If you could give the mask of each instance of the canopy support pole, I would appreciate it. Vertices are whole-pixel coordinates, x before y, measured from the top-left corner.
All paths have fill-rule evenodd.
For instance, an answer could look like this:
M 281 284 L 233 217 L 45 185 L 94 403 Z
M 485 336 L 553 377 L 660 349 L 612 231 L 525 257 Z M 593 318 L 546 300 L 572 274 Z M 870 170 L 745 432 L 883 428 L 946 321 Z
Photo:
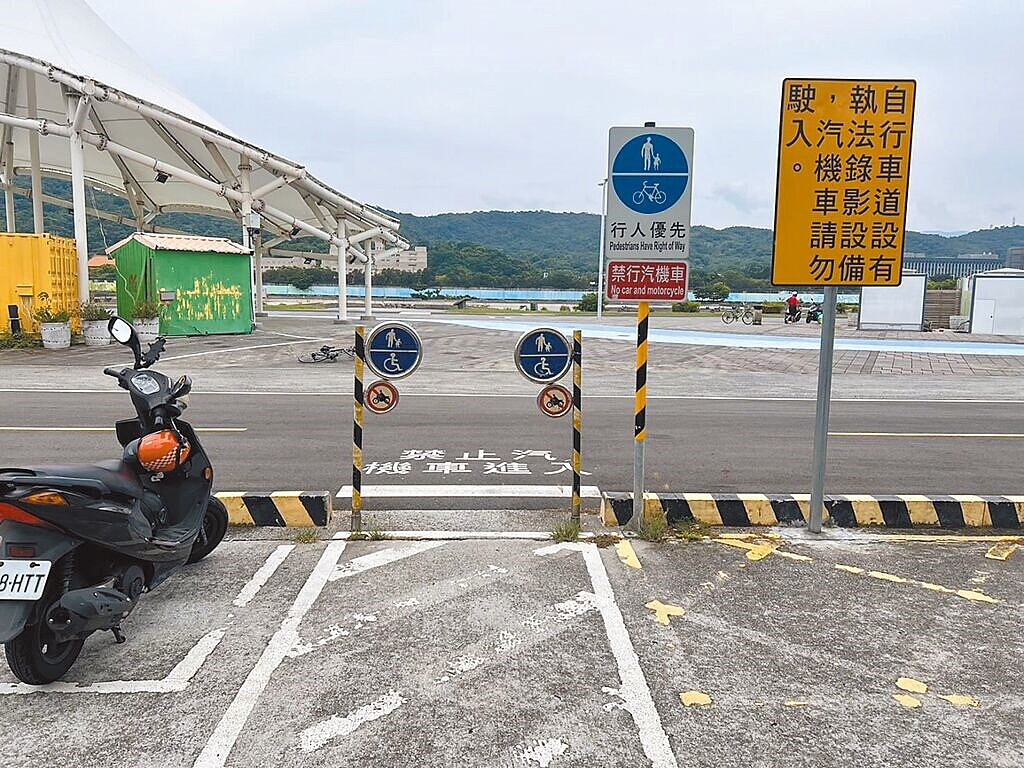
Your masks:
M 263 253 L 262 234 L 262 230 L 257 228 L 252 231 L 251 238 L 253 253 L 255 280 L 255 288 L 256 300 L 254 306 L 254 310 L 256 317 L 265 317 L 266 313 L 264 309 L 263 273 L 262 260 Z
M 339 294 L 338 299 L 338 310 L 337 323 L 348 323 L 347 288 L 347 255 L 348 245 L 344 246 L 332 246 L 331 250 L 337 255 L 338 283 Z M 337 222 L 336 235 L 338 239 L 347 243 L 347 227 L 344 218 L 339 218 Z
M 79 114 L 87 95 L 68 98 L 68 114 L 71 127 L 69 137 L 70 165 L 71 169 L 73 214 L 78 267 L 79 302 L 86 303 L 89 299 L 88 254 L 87 216 L 86 211 L 84 162 L 84 146 L 81 132 L 74 129 L 76 121 L 75 116 Z
M 39 132 L 28 130 L 31 170 L 31 197 L 33 213 L 33 229 L 36 234 L 42 234 L 45 228 L 43 206 L 43 196 L 41 182 L 39 145 Z M 26 72 L 26 81 L 28 116 L 33 119 L 38 117 L 35 74 L 31 72 Z
M 363 254 L 365 258 L 364 269 L 364 283 L 365 289 L 363 321 L 373 321 L 372 302 L 372 240 L 367 240 L 362 245 Z
M 5 201 L 6 231 L 12 233 L 17 232 L 14 187 L 14 126 L 5 126 L 3 133 L 3 144 L 2 148 Z M 11 64 L 8 68 L 8 78 L 5 107 L 8 112 L 15 114 L 17 110 L 17 94 L 20 69 Z

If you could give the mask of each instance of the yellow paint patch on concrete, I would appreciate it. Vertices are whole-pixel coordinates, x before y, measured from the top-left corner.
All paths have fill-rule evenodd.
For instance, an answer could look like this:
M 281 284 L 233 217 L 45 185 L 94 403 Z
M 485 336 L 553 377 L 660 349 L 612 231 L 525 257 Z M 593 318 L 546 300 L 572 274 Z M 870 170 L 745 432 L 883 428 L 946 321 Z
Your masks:
M 1003 561 L 1007 561 L 1020 546 L 1015 542 L 1000 542 L 993 546 L 986 552 L 985 557 L 988 559 Z
M 685 498 L 692 514 L 696 520 L 706 525 L 721 526 L 723 523 L 716 502 L 711 494 L 687 493 Z
M 738 498 L 742 501 L 750 524 L 755 526 L 762 525 L 776 525 L 778 521 L 771 503 L 767 496 L 762 494 L 738 494 Z
M 713 541 L 732 547 L 745 550 L 747 559 L 753 561 L 760 561 L 772 554 L 781 542 L 759 541 L 756 543 L 744 540 L 724 538 L 717 538 Z
M 953 694 L 949 695 L 940 695 L 937 697 L 947 701 L 955 706 L 964 707 L 976 707 L 979 705 L 979 701 L 975 698 L 968 695 Z
M 806 701 L 793 700 L 789 701 L 785 701 L 782 706 L 789 707 L 804 707 L 809 706 L 810 702 Z
M 965 599 L 977 602 L 992 604 L 1000 604 L 1002 601 L 987 595 L 979 591 L 971 590 L 957 590 L 956 594 Z
M 680 693 L 679 697 L 682 704 L 687 707 L 694 706 L 708 706 L 712 704 L 712 700 L 710 696 L 703 692 L 694 690 Z
M 834 569 L 858 575 L 866 573 L 864 569 L 858 567 L 840 564 L 835 564 Z
M 724 571 L 719 570 L 717 574 L 717 578 L 719 582 L 723 582 L 731 578 L 730 574 Z
M 895 583 L 909 583 L 908 579 L 896 575 L 883 572 L 873 571 L 868 571 L 867 575 L 872 578 Z
M 902 706 L 909 709 L 914 709 L 922 707 L 922 702 L 913 696 L 905 694 L 894 694 L 893 698 Z
M 965 524 L 969 527 L 992 527 L 991 517 L 987 502 L 980 497 L 971 495 L 955 495 L 951 497 L 960 503 Z
M 901 677 L 896 680 L 895 685 L 902 690 L 912 693 L 923 694 L 928 691 L 928 685 L 921 681 L 911 678 Z
M 956 594 L 955 591 L 945 586 L 926 582 L 919 582 L 918 585 L 923 588 L 932 591 L 947 594 Z
M 939 519 L 932 500 L 925 496 L 917 495 L 900 495 L 897 497 L 905 502 L 912 523 L 916 525 L 939 525 Z
M 786 552 L 776 549 L 775 554 L 780 557 L 796 561 L 807 562 L 812 562 L 812 558 L 807 556 L 794 553 Z
M 621 540 L 616 546 L 616 552 L 621 562 L 628 567 L 641 570 L 642 566 L 631 544 L 628 540 Z
M 681 607 L 669 604 L 662 603 L 658 600 L 652 600 L 644 606 L 654 612 L 654 620 L 659 623 L 667 626 L 670 622 L 670 616 L 674 616 L 678 617 L 684 615 L 684 611 Z

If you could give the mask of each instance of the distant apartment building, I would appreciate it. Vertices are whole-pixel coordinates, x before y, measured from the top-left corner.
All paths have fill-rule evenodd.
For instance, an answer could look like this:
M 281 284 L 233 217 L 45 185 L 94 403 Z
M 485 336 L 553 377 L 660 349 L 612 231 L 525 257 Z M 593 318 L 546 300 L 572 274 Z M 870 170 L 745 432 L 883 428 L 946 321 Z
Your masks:
M 426 269 L 428 264 L 428 249 L 423 246 L 418 246 L 393 254 L 386 254 L 387 248 L 374 247 L 371 252 L 373 262 L 373 274 L 377 274 L 383 270 L 391 270 L 407 272 L 418 272 Z M 265 256 L 262 261 L 263 270 L 280 267 L 291 267 L 308 268 L 321 266 L 321 261 L 313 254 L 290 257 L 274 256 Z M 347 271 L 362 271 L 363 267 L 360 262 L 348 264 Z M 281 250 L 274 253 L 280 254 Z
M 394 254 L 388 255 L 389 246 L 376 244 L 371 251 L 371 255 L 373 266 L 373 275 L 385 270 L 390 270 L 406 272 L 417 272 L 427 269 L 428 263 L 428 252 L 426 247 L 418 246 L 407 249 Z M 361 269 L 361 265 L 350 265 L 350 269 Z
M 955 256 L 929 256 L 923 253 L 906 252 L 904 256 L 904 268 L 924 273 L 930 277 L 967 277 L 978 273 L 1001 268 L 1005 265 L 1003 257 L 991 252 L 971 254 L 963 254 Z
M 1024 269 L 1024 246 L 1017 246 L 1008 249 L 1007 254 L 1006 267 L 1013 269 Z

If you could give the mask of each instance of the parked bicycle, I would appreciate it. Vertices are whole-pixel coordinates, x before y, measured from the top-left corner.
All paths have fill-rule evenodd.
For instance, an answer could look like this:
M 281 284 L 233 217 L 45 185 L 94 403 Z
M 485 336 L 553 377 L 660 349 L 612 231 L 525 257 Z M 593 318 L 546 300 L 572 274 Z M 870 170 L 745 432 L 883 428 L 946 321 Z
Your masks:
M 297 358 L 300 363 L 336 362 L 343 354 L 350 359 L 354 359 L 355 355 L 355 351 L 354 347 L 343 348 L 325 345 L 317 350 L 300 354 Z
M 751 325 L 754 320 L 754 313 L 752 308 L 743 306 L 726 307 L 722 313 L 722 319 L 724 323 L 729 324 L 737 320 L 741 320 L 745 325 Z

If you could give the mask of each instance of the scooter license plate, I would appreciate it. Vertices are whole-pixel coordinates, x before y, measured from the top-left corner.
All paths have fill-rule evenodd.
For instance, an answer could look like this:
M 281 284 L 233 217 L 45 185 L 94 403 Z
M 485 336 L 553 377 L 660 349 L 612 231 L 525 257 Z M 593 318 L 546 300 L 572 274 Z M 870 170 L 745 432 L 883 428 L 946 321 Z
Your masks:
M 51 561 L 35 560 L 9 560 L 0 560 L 0 600 L 14 600 L 35 601 L 42 597 L 51 565 Z

